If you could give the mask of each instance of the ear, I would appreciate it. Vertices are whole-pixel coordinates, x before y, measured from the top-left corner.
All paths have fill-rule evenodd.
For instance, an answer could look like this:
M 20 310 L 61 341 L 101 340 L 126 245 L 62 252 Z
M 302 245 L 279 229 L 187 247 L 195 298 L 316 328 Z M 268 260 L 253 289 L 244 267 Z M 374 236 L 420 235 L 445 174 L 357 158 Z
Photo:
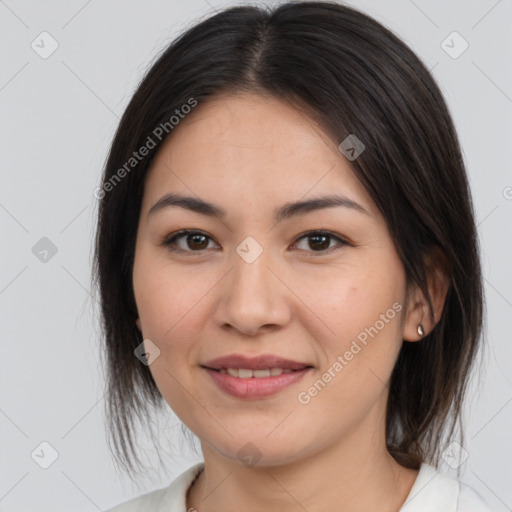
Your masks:
M 419 287 L 415 283 L 410 290 L 408 294 L 406 313 L 403 330 L 403 338 L 405 341 L 414 342 L 422 339 L 431 332 L 441 317 L 447 293 L 450 283 L 450 271 L 448 261 L 444 253 L 440 247 L 435 246 L 424 259 L 427 276 L 427 282 L 428 290 L 432 304 L 433 310 L 431 313 L 427 299 Z M 417 328 L 420 324 L 423 326 L 424 334 L 420 335 Z
M 141 323 L 139 318 L 136 319 L 136 324 L 140 332 L 142 332 Z

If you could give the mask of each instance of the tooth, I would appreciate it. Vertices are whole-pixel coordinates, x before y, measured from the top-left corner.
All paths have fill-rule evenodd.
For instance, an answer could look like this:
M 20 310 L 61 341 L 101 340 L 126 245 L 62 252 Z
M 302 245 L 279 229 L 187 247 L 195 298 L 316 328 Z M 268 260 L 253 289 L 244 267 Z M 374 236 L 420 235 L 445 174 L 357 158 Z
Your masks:
M 262 369 L 258 370 L 253 370 L 254 377 L 260 378 L 261 377 L 269 377 L 271 373 L 269 369 Z
M 294 370 L 289 369 L 275 368 L 254 370 L 248 369 L 229 368 L 225 369 L 224 368 L 219 371 L 224 374 L 228 374 L 234 377 L 243 378 L 263 378 L 272 376 L 276 376 L 280 375 L 284 373 L 290 373 Z

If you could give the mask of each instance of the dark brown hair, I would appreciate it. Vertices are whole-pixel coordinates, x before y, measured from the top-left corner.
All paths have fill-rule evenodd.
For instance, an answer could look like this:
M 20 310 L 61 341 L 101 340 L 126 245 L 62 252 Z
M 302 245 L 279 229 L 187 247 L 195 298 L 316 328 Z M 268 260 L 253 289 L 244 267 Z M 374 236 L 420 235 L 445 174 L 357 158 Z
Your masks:
M 132 283 L 134 253 L 145 175 L 165 136 L 131 169 L 125 165 L 139 148 L 145 145 L 157 127 L 168 124 L 172 115 L 192 98 L 200 104 L 219 93 L 244 91 L 269 94 L 309 113 L 339 144 L 352 133 L 365 144 L 365 151 L 351 163 L 354 173 L 372 197 L 384 217 L 405 270 L 408 283 L 417 283 L 428 298 L 425 257 L 433 249 L 444 255 L 450 283 L 442 315 L 432 331 L 421 342 L 403 344 L 391 378 L 386 423 L 388 450 L 401 465 L 417 469 L 422 461 L 437 465 L 444 442 L 458 429 L 463 440 L 461 420 L 463 400 L 481 336 L 484 306 L 477 236 L 471 197 L 457 135 L 442 94 L 428 70 L 410 48 L 380 23 L 358 10 L 333 2 L 316 1 L 300 2 L 294 1 L 271 7 L 244 6 L 225 9 L 195 24 L 172 42 L 150 67 L 125 110 L 112 143 L 104 171 L 100 198 L 95 250 L 93 286 L 99 286 L 107 379 L 107 412 L 114 449 L 127 470 L 133 470 L 132 458 L 139 462 L 134 447 L 134 417 L 150 427 L 150 406 L 160 407 L 165 404 L 147 366 L 134 357 L 134 350 L 143 340 L 136 324 L 137 313 Z

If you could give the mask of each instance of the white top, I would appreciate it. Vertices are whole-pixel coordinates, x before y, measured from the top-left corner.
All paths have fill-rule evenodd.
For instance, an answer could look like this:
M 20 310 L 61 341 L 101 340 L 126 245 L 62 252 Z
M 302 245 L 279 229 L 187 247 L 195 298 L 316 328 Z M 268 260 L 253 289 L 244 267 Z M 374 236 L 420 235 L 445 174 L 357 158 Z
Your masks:
M 404 504 L 398 512 L 491 512 L 491 510 L 475 490 L 463 483 L 437 471 L 434 467 L 422 463 L 418 475 Z M 167 487 L 156 490 L 124 502 L 104 512 L 187 512 L 186 503 L 186 494 L 191 484 L 204 468 L 204 462 L 200 462 L 183 472 Z

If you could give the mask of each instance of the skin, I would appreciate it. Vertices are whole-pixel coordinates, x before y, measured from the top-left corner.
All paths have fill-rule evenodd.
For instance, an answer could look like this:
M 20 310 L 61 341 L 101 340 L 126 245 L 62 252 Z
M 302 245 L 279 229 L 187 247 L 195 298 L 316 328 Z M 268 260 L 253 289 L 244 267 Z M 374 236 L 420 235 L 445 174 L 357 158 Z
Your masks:
M 417 325 L 422 322 L 426 334 L 436 325 L 430 321 L 426 301 L 420 291 L 407 285 L 403 267 L 381 214 L 337 147 L 340 141 L 333 140 L 313 120 L 278 98 L 247 94 L 224 94 L 199 105 L 177 126 L 156 156 L 147 175 L 138 229 L 133 274 L 133 285 L 139 316 L 136 323 L 142 334 L 159 348 L 160 354 L 149 367 L 161 394 L 180 419 L 200 438 L 206 467 L 187 494 L 187 506 L 202 512 L 219 511 L 304 510 L 364 510 L 397 511 L 404 502 L 418 473 L 400 466 L 385 449 L 385 414 L 389 379 L 403 341 L 418 341 Z M 219 390 L 201 364 L 232 352 L 252 356 L 271 353 L 315 366 L 301 381 L 268 398 L 245 400 L 232 397 Z M 308 404 L 298 403 L 298 393 L 309 389 L 350 347 L 357 335 L 374 324 L 396 302 L 403 307 Z M 335 193 L 341 193 L 363 206 L 368 215 L 347 207 L 330 207 L 276 223 L 272 210 L 286 203 Z M 216 219 L 172 205 L 148 216 L 149 209 L 169 191 L 201 198 L 227 210 L 225 219 Z M 176 243 L 185 253 L 172 252 L 160 242 L 179 229 L 199 230 L 210 238 L 198 242 L 184 236 Z M 437 322 L 443 305 L 448 283 L 438 271 L 429 280 Z M 235 250 L 250 235 L 264 250 L 252 263 L 247 263 Z M 326 229 L 352 245 L 340 245 L 336 238 L 328 238 L 322 251 L 305 231 Z M 261 457 L 254 466 L 245 465 L 236 453 L 249 441 L 257 447 Z

